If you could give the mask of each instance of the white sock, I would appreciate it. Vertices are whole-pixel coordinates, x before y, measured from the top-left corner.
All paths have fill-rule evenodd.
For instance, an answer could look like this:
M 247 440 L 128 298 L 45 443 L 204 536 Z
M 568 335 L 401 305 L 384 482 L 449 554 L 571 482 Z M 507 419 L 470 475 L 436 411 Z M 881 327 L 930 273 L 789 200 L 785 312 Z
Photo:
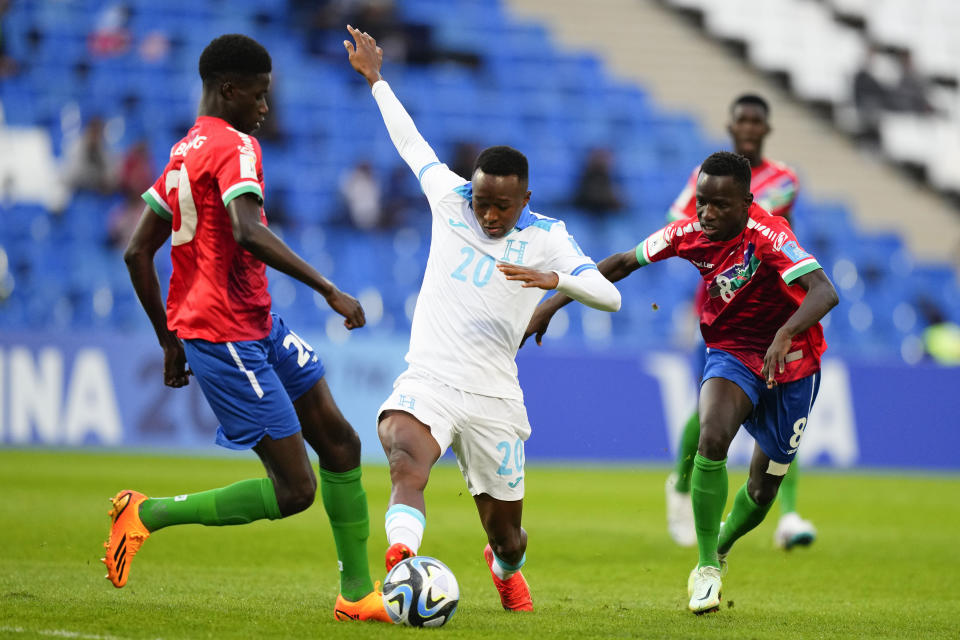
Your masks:
M 417 553 L 422 540 L 425 527 L 425 516 L 418 509 L 402 504 L 395 504 L 388 509 L 385 516 L 385 530 L 389 546 L 398 543 L 405 544 L 413 553 Z
M 491 568 L 493 572 L 499 579 L 504 580 L 508 579 L 518 572 L 525 563 L 525 553 L 520 562 L 515 565 L 511 565 L 502 560 L 494 553 L 494 561 Z

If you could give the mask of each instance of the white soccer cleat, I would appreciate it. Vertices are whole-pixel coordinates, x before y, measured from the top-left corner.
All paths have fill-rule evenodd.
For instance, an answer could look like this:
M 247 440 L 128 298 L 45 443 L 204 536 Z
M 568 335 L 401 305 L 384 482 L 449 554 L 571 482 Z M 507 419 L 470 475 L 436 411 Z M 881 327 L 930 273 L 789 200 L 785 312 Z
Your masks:
M 722 592 L 721 569 L 711 566 L 697 567 L 692 571 L 688 579 L 688 592 L 690 599 L 688 607 L 694 613 L 698 615 L 706 613 L 718 611 Z
M 781 516 L 774 534 L 774 542 L 777 547 L 786 550 L 790 550 L 796 546 L 810 546 L 816 538 L 816 530 L 812 523 L 802 518 L 795 511 Z
M 694 546 L 697 542 L 692 505 L 691 494 L 676 491 L 675 486 L 678 475 L 674 472 L 668 476 L 665 487 L 667 514 L 668 531 L 674 542 L 680 546 L 687 547 Z

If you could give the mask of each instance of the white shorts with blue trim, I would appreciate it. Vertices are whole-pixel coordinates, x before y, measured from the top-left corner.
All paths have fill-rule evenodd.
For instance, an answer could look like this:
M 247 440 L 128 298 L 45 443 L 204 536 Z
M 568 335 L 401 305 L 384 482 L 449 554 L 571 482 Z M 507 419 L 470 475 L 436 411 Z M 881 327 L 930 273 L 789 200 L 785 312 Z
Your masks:
M 431 434 L 438 444 L 442 454 L 450 447 L 456 455 L 457 462 L 471 495 L 487 494 L 498 500 L 509 501 L 521 500 L 524 495 L 524 443 L 530 435 L 531 429 L 524 404 L 519 400 L 490 397 L 466 392 L 446 385 L 424 374 L 407 370 L 395 381 L 393 392 L 377 412 L 378 422 L 384 411 L 405 411 L 429 427 Z

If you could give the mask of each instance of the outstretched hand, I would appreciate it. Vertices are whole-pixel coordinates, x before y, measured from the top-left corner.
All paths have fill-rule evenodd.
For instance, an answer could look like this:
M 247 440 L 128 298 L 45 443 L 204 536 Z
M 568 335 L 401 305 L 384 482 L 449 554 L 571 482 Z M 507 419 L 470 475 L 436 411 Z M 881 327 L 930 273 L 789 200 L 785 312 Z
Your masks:
M 356 45 L 345 39 L 343 43 L 348 53 L 348 58 L 352 67 L 366 79 L 371 86 L 381 78 L 380 73 L 382 62 L 383 51 L 376 43 L 375 39 L 367 33 L 347 25 L 347 30 L 354 39 Z
M 358 300 L 348 294 L 336 289 L 334 292 L 327 296 L 326 301 L 333 310 L 345 317 L 344 326 L 349 330 L 365 326 L 365 315 L 363 309 Z

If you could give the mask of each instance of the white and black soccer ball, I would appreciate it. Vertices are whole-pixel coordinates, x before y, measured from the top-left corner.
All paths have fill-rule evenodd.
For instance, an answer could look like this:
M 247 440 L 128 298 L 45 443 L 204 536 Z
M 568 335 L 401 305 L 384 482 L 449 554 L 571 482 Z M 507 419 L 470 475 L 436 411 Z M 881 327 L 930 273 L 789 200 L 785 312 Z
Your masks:
M 448 622 L 456 610 L 459 600 L 459 586 L 453 573 L 445 564 L 435 558 L 424 556 L 414 556 L 397 563 L 387 575 L 383 587 L 383 599 L 385 607 L 395 623 L 415 627 L 439 627 Z

